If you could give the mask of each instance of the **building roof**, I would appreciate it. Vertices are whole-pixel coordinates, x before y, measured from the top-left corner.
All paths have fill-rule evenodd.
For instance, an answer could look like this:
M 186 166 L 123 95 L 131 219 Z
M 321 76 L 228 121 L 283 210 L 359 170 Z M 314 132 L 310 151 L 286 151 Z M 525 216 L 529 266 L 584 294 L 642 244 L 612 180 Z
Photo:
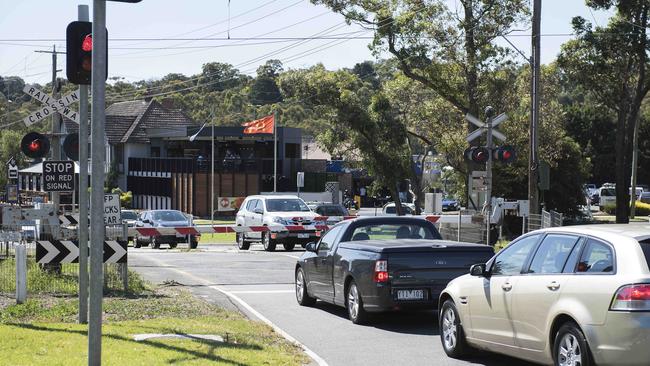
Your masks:
M 177 109 L 167 108 L 153 100 L 148 101 L 140 100 L 115 103 L 109 106 L 106 110 L 106 117 L 105 132 L 109 144 L 125 143 L 129 142 L 134 143 L 150 143 L 149 135 L 146 129 L 172 129 L 179 128 L 184 130 L 189 127 L 195 127 L 196 123 L 181 111 Z M 72 121 L 64 117 L 65 128 L 67 132 L 72 133 L 78 132 L 79 125 Z

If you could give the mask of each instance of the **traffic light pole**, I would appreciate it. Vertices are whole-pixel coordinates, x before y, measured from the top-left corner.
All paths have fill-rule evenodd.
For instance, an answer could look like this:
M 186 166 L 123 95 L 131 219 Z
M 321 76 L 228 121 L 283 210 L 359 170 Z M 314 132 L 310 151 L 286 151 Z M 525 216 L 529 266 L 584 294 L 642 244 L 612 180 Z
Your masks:
M 492 129 L 493 131 L 493 121 L 494 109 L 488 105 L 485 110 L 485 114 L 487 118 L 486 125 L 487 129 L 486 134 L 488 154 L 488 159 L 486 163 L 486 195 L 484 209 L 486 220 L 486 244 L 489 245 L 490 243 L 491 211 L 492 211 L 491 204 L 492 182 L 492 175 L 493 153 L 494 147 Z
M 93 16 L 92 27 L 93 41 L 92 64 L 92 105 L 91 146 L 92 150 L 91 157 L 91 206 L 90 285 L 88 348 L 88 366 L 101 366 L 102 309 L 103 292 L 103 247 L 105 236 L 105 230 L 103 218 L 105 163 L 105 88 L 107 55 L 106 50 L 107 41 L 106 22 L 106 0 L 93 0 Z
M 79 177 L 79 219 L 78 228 L 79 250 L 79 310 L 78 319 L 79 323 L 84 324 L 88 323 L 88 287 L 89 283 L 88 270 L 88 181 L 88 85 L 80 85 L 80 89 L 79 130 L 79 166 L 80 170 Z M 78 21 L 89 21 L 89 12 L 88 5 L 78 5 Z

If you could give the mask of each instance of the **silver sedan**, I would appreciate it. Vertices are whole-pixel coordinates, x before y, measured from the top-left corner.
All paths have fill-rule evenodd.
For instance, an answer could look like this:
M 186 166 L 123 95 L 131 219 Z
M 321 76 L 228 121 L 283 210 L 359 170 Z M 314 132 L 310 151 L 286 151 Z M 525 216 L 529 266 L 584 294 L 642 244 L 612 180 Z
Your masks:
M 530 233 L 517 239 L 486 263 L 472 266 L 470 273 L 451 281 L 440 297 L 440 336 L 444 350 L 450 357 L 461 358 L 473 347 L 501 353 L 539 363 L 561 365 L 650 365 L 650 225 L 631 224 L 627 225 L 595 225 L 544 229 Z

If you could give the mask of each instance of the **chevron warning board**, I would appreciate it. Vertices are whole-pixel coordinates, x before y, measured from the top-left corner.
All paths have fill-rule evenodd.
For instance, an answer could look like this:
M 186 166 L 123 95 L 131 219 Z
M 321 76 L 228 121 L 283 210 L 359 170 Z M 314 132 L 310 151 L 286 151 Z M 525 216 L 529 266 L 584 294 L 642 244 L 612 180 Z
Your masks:
M 54 240 L 50 241 L 37 241 L 36 250 L 36 259 L 37 263 L 44 264 L 48 263 L 52 264 L 65 263 L 78 263 L 79 259 L 79 247 L 77 241 L 60 240 Z M 123 241 L 104 241 L 103 263 L 127 263 L 127 242 Z

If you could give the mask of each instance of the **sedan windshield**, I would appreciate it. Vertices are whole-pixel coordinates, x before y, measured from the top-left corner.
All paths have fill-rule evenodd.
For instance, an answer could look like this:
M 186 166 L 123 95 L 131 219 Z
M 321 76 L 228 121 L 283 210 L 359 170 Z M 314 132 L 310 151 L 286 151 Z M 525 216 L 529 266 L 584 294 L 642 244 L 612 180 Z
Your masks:
M 187 219 L 181 212 L 177 211 L 155 211 L 157 212 L 153 212 L 153 219 L 159 221 L 187 221 Z
M 137 216 L 135 212 L 131 211 L 122 211 L 121 214 L 122 219 L 125 220 L 137 220 Z
M 267 207 L 267 211 L 272 212 L 292 212 L 299 211 L 310 212 L 309 208 L 302 200 L 298 199 L 268 199 L 266 202 Z
M 315 212 L 321 215 L 326 216 L 348 216 L 348 212 L 347 211 L 343 206 L 337 205 L 324 205 L 316 208 Z

